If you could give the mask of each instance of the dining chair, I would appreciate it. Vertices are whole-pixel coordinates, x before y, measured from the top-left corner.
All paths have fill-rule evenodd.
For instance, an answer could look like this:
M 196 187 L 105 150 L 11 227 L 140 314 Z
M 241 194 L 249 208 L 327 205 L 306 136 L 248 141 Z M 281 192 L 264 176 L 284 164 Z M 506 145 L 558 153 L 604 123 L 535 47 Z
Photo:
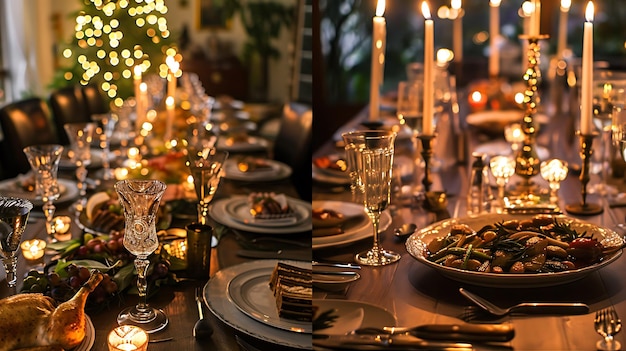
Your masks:
M 4 138 L 0 143 L 0 156 L 3 167 L 3 176 L 7 178 L 13 177 L 28 172 L 31 168 L 23 149 L 24 147 L 37 144 L 57 144 L 59 141 L 50 112 L 50 110 L 45 100 L 40 98 L 34 97 L 9 104 L 0 109 L 0 126 L 2 129 Z
M 311 107 L 300 103 L 292 102 L 284 105 L 279 130 L 274 142 L 273 153 L 273 158 L 288 165 L 292 168 L 292 174 L 291 178 L 300 197 L 304 200 L 311 200 L 312 196 L 311 189 L 312 184 L 311 169 L 312 149 L 311 145 L 312 127 L 312 112 Z
M 101 114 L 109 112 L 109 109 L 106 103 L 106 99 L 104 97 L 104 92 L 101 91 L 98 85 L 94 84 L 87 84 L 81 88 L 82 93 L 87 109 L 89 116 L 96 114 Z
M 68 123 L 91 122 L 91 115 L 81 87 L 79 86 L 67 86 L 69 87 L 60 88 L 52 92 L 49 98 L 50 108 L 51 108 L 59 143 L 63 145 L 69 145 L 69 140 L 64 130 L 63 126 Z

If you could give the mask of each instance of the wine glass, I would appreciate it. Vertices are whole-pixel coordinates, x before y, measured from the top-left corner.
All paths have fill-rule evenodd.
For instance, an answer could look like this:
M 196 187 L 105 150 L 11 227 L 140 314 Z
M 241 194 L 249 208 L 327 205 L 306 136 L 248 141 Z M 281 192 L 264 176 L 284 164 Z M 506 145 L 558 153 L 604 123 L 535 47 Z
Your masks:
M 63 150 L 63 146 L 54 144 L 31 145 L 23 149 L 35 174 L 36 188 L 37 196 L 42 199 L 43 204 L 42 208 L 46 218 L 46 229 L 48 236 L 48 242 L 55 242 L 56 226 L 54 222 L 54 214 L 56 209 L 53 202 L 58 199 L 60 195 L 60 191 L 57 180 L 58 166 Z
M 542 162 L 540 165 L 540 174 L 545 180 L 549 182 L 550 192 L 550 202 L 556 205 L 558 200 L 557 193 L 560 187 L 560 183 L 567 177 L 568 171 L 568 163 L 558 159 L 554 158 Z
M 498 187 L 498 200 L 503 209 L 505 193 L 505 188 L 511 176 L 513 176 L 515 173 L 516 162 L 514 158 L 499 155 L 491 158 L 490 163 L 490 168 L 493 175 L 496 179 L 496 183 Z
M 376 130 L 362 132 L 364 143 L 356 151 L 357 164 L 355 168 L 362 183 L 364 205 L 366 212 L 370 218 L 373 226 L 373 246 L 370 250 L 359 253 L 355 256 L 357 262 L 364 265 L 379 266 L 390 264 L 396 262 L 401 258 L 400 254 L 385 250 L 379 245 L 379 224 L 381 213 L 389 206 L 394 150 L 394 144 L 396 136 L 395 132 Z
M 17 280 L 17 257 L 15 253 L 19 246 L 22 236 L 27 224 L 28 217 L 33 206 L 28 200 L 10 197 L 0 197 L 0 253 L 7 276 L 7 283 L 10 288 L 15 288 Z
M 149 306 L 147 302 L 147 274 L 149 263 L 148 256 L 158 248 L 159 244 L 156 232 L 156 223 L 158 208 L 166 186 L 163 182 L 156 180 L 139 180 L 130 179 L 117 182 L 114 186 L 123 209 L 125 221 L 124 247 L 132 254 L 136 256 L 134 263 L 138 275 L 137 284 L 139 295 L 139 301 L 137 305 L 122 310 L 116 319 L 119 325 L 133 325 L 138 326 L 150 333 L 162 330 L 168 323 L 168 318 L 162 311 Z
M 423 120 L 423 93 L 424 89 L 423 80 L 418 79 L 414 79 L 409 81 L 401 81 L 398 85 L 398 96 L 396 113 L 401 125 L 404 125 L 410 128 L 412 132 L 413 153 L 412 157 L 414 162 L 413 171 L 413 183 L 412 196 L 417 196 L 422 192 L 421 181 L 422 174 L 421 169 L 422 158 L 420 154 L 421 149 L 421 145 L 417 136 L 422 132 Z
M 351 182 L 350 186 L 352 197 L 352 202 L 358 203 L 362 202 L 363 187 L 358 170 L 358 164 L 360 160 L 357 157 L 357 151 L 363 147 L 365 142 L 363 132 L 359 131 L 352 131 L 350 132 L 342 133 L 342 137 L 344 142 L 345 157 L 347 166 L 347 171 Z
M 102 180 L 109 180 L 114 179 L 113 171 L 110 166 L 110 143 L 118 118 L 116 114 L 110 113 L 105 113 L 103 114 L 96 114 L 92 115 L 92 120 L 98 123 L 98 126 L 96 130 L 96 134 L 99 135 L 99 145 L 103 151 L 102 161 L 103 163 L 103 171 Z
M 209 212 L 209 206 L 217 190 L 222 174 L 222 169 L 225 162 L 228 157 L 228 152 L 224 151 L 220 151 L 213 148 L 202 148 L 198 149 L 194 147 L 188 147 L 188 163 L 191 174 L 194 180 L 194 186 L 198 199 L 198 222 L 202 224 L 208 224 Z
M 76 177 L 78 181 L 79 197 L 75 204 L 75 209 L 78 213 L 83 210 L 86 204 L 86 195 L 87 187 L 86 180 L 88 171 L 87 170 L 87 166 L 91 164 L 91 155 L 90 148 L 96 126 L 96 123 L 68 123 L 63 125 L 70 141 L 71 149 L 68 154 L 76 166 Z

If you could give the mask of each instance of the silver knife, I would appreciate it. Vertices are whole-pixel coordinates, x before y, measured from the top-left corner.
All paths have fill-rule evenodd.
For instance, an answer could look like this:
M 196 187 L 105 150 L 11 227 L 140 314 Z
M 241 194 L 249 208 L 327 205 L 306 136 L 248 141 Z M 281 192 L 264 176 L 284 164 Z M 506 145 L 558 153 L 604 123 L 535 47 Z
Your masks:
M 434 341 L 427 341 L 408 335 L 336 335 L 314 334 L 312 340 L 313 346 L 323 348 L 338 350 L 421 350 L 431 350 L 470 351 L 475 350 L 471 344 L 465 343 Z
M 281 259 L 296 260 L 311 261 L 311 250 L 293 250 L 289 249 L 279 250 L 258 250 L 242 249 L 237 251 L 237 255 L 242 257 L 264 259 Z
M 406 334 L 426 340 L 443 340 L 461 342 L 506 342 L 512 340 L 515 334 L 513 326 L 509 324 L 427 324 L 414 327 L 386 327 L 380 328 L 363 328 L 355 330 L 354 333 L 359 334 L 384 334 L 395 335 Z

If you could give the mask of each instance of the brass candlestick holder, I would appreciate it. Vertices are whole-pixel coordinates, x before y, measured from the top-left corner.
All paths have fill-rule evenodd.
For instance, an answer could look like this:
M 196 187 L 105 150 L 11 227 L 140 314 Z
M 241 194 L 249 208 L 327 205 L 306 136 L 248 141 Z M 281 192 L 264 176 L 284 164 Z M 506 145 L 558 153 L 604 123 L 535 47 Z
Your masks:
M 527 59 L 528 65 L 524 73 L 523 78 L 526 82 L 526 89 L 524 95 L 524 103 L 526 107 L 525 114 L 521 125 L 524 136 L 524 141 L 516 156 L 516 164 L 515 173 L 525 179 L 525 184 L 526 191 L 530 192 L 531 185 L 530 179 L 540 173 L 540 161 L 535 148 L 535 136 L 537 129 L 534 119 L 540 99 L 538 92 L 538 84 L 541 77 L 541 73 L 539 67 L 540 49 L 539 40 L 548 38 L 548 35 L 543 35 L 533 36 L 523 35 L 519 38 L 528 40 L 529 44 L 527 54 Z
M 580 153 L 582 161 L 582 167 L 580 175 L 580 180 L 582 184 L 582 203 L 567 204 L 565 208 L 568 213 L 579 215 L 595 215 L 603 212 L 602 206 L 594 203 L 587 203 L 587 185 L 590 179 L 589 172 L 589 166 L 591 157 L 593 153 L 592 145 L 593 143 L 593 139 L 599 135 L 598 133 L 586 134 L 578 133 L 578 134 L 580 139 L 581 149 Z
M 424 168 L 424 176 L 422 182 L 424 188 L 424 192 L 426 193 L 430 192 L 430 188 L 433 183 L 430 170 L 430 161 L 433 155 L 433 143 L 436 135 L 427 135 L 421 134 L 416 137 L 421 140 L 422 149 L 421 154 L 425 163 Z

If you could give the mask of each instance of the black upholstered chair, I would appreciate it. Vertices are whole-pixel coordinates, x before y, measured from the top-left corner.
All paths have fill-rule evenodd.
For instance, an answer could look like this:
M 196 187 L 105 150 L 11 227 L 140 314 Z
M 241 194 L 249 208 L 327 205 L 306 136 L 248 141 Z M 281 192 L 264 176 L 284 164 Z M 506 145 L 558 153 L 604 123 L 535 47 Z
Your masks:
M 49 101 L 59 142 L 63 145 L 69 145 L 69 140 L 63 127 L 64 124 L 69 123 L 90 122 L 91 120 L 89 109 L 85 100 L 81 86 L 72 86 L 58 89 L 51 93 Z
M 38 98 L 31 98 L 9 104 L 0 109 L 0 126 L 2 129 L 4 138 L 0 144 L 1 155 L 0 155 L 3 168 L 3 176 L 9 178 L 30 171 L 30 166 L 26 157 L 23 151 L 24 147 L 37 144 L 55 144 L 59 142 L 55 128 L 51 116 L 49 108 L 45 100 Z
M 309 106 L 292 102 L 284 106 L 279 130 L 274 143 L 273 154 L 273 158 L 290 166 L 293 171 L 291 178 L 300 196 L 303 200 L 311 200 L 312 195 L 311 190 L 312 183 L 311 168 L 312 149 L 311 147 L 312 125 L 312 111 Z
M 109 109 L 105 99 L 103 93 L 96 84 L 89 84 L 81 87 L 83 98 L 87 107 L 87 111 L 90 116 L 96 114 L 101 114 L 109 112 Z

